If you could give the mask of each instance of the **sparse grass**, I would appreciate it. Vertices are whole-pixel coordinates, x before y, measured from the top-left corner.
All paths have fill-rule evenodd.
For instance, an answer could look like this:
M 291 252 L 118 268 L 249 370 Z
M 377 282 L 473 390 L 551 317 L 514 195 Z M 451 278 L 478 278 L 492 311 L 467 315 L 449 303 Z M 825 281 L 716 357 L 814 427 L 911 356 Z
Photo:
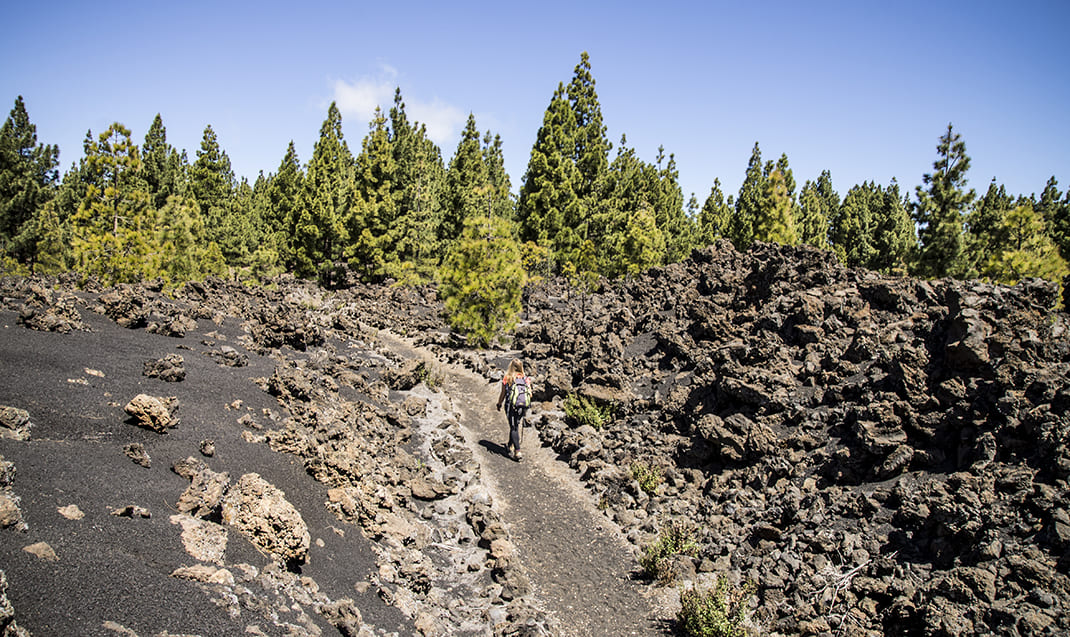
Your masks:
M 638 482 L 640 489 L 653 496 L 661 482 L 662 476 L 662 472 L 660 467 L 653 466 L 653 467 L 641 462 L 636 462 L 631 465 L 631 477 Z
M 571 420 L 576 426 L 590 425 L 597 430 L 601 430 L 612 418 L 612 409 L 608 407 L 601 407 L 592 400 L 577 394 L 569 394 L 564 403 L 564 409 L 567 419 Z
M 657 540 L 648 546 L 640 558 L 640 565 L 647 576 L 662 582 L 667 582 L 671 579 L 671 575 L 667 570 L 669 559 L 677 555 L 695 556 L 699 548 L 694 536 L 694 528 L 680 522 L 674 522 L 669 526 L 661 531 Z
M 444 380 L 444 374 L 438 366 L 432 363 L 424 362 L 417 367 L 415 374 L 418 382 L 423 382 L 431 391 L 436 391 L 441 387 Z
M 720 576 L 714 588 L 702 590 L 690 588 L 681 591 L 681 609 L 677 615 L 679 631 L 687 637 L 746 637 L 750 632 L 747 627 L 748 616 L 748 604 L 756 589 L 755 585 L 749 582 L 741 587 L 732 586 L 724 576 Z

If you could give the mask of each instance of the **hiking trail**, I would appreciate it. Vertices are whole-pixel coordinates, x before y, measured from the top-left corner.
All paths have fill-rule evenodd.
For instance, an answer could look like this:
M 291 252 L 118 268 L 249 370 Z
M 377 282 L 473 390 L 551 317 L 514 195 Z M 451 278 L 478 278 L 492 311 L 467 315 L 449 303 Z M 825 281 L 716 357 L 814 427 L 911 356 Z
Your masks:
M 668 619 L 654 609 L 660 606 L 637 576 L 639 568 L 631 547 L 613 522 L 599 511 L 593 496 L 584 489 L 577 476 L 550 448 L 542 446 L 538 433 L 530 423 L 524 427 L 521 463 L 510 460 L 505 449 L 509 429 L 504 414 L 495 408 L 500 386 L 459 365 L 437 360 L 429 350 L 412 345 L 393 333 L 379 332 L 382 345 L 399 356 L 433 362 L 442 379 L 440 390 L 448 396 L 458 414 L 465 438 L 481 467 L 483 481 L 492 494 L 541 606 L 554 618 L 563 637 L 667 634 Z

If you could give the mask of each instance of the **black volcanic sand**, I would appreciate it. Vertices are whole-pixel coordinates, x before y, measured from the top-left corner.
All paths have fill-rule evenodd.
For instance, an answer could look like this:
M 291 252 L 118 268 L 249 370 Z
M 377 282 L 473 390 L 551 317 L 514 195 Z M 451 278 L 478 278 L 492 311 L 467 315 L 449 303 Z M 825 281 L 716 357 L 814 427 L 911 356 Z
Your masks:
M 183 338 L 173 338 L 125 328 L 82 307 L 80 312 L 93 331 L 62 334 L 37 332 L 18 325 L 16 312 L 0 310 L 0 404 L 28 410 L 33 424 L 28 441 L 0 439 L 0 455 L 17 467 L 13 487 L 28 529 L 0 531 L 0 568 L 6 572 L 17 622 L 35 636 L 114 635 L 104 624 L 111 621 L 144 636 L 157 634 L 246 635 L 251 625 L 268 635 L 291 634 L 266 614 L 243 608 L 240 618 L 231 618 L 202 585 L 169 576 L 177 568 L 198 563 L 182 547 L 180 527 L 171 523 L 176 501 L 190 483 L 172 471 L 172 463 L 193 455 L 233 479 L 252 471 L 284 491 L 307 523 L 312 539 L 308 560 L 299 570 L 332 599 L 353 598 L 365 621 L 381 631 L 414 632 L 407 619 L 396 609 L 383 603 L 367 583 L 376 566 L 371 546 L 356 526 L 342 523 L 324 508 L 326 487 L 309 477 L 298 459 L 243 440 L 239 418 L 248 413 L 257 423 L 268 424 L 264 410 L 279 411 L 275 400 L 251 381 L 256 377 L 272 375 L 274 360 L 246 351 L 237 340 L 242 331 L 238 319 L 228 318 L 219 326 L 205 320 Z M 180 424 L 163 435 L 131 424 L 122 407 L 139 393 L 178 397 Z M 229 532 L 225 566 L 246 563 L 262 570 L 273 562 L 233 529 Z M 174 384 L 143 376 L 143 363 L 177 352 L 185 359 L 186 380 Z M 228 345 L 248 355 L 248 367 L 223 367 L 205 353 Z M 151 468 L 141 467 L 123 453 L 124 444 L 141 442 L 152 459 Z M 22 548 L 45 541 L 59 557 L 55 563 L 36 557 Z M 150 519 L 113 516 L 110 511 L 129 505 L 141 506 L 151 513 Z M 327 635 L 338 632 L 308 605 L 304 610 Z M 76 504 L 86 516 L 78 521 L 65 518 L 56 509 Z M 198 450 L 203 439 L 215 440 L 215 456 L 203 457 Z M 299 623 L 281 612 L 279 622 Z

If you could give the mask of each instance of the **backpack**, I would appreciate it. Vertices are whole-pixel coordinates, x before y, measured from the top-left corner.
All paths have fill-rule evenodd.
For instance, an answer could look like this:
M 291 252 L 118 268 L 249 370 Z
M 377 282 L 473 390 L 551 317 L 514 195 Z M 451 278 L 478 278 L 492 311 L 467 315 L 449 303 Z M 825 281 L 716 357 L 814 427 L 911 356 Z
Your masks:
M 530 403 L 530 389 L 526 376 L 517 376 L 510 385 L 508 401 L 508 405 L 514 409 L 524 409 L 528 407 Z

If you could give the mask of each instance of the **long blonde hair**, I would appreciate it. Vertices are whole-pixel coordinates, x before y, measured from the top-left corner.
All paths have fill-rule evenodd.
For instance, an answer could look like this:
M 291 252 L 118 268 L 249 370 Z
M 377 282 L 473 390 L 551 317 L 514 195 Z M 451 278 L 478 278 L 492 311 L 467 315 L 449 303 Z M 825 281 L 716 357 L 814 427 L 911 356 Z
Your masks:
M 505 375 L 505 379 L 506 383 L 511 383 L 516 377 L 525 375 L 523 364 L 519 359 L 513 359 L 510 363 L 507 371 Z

